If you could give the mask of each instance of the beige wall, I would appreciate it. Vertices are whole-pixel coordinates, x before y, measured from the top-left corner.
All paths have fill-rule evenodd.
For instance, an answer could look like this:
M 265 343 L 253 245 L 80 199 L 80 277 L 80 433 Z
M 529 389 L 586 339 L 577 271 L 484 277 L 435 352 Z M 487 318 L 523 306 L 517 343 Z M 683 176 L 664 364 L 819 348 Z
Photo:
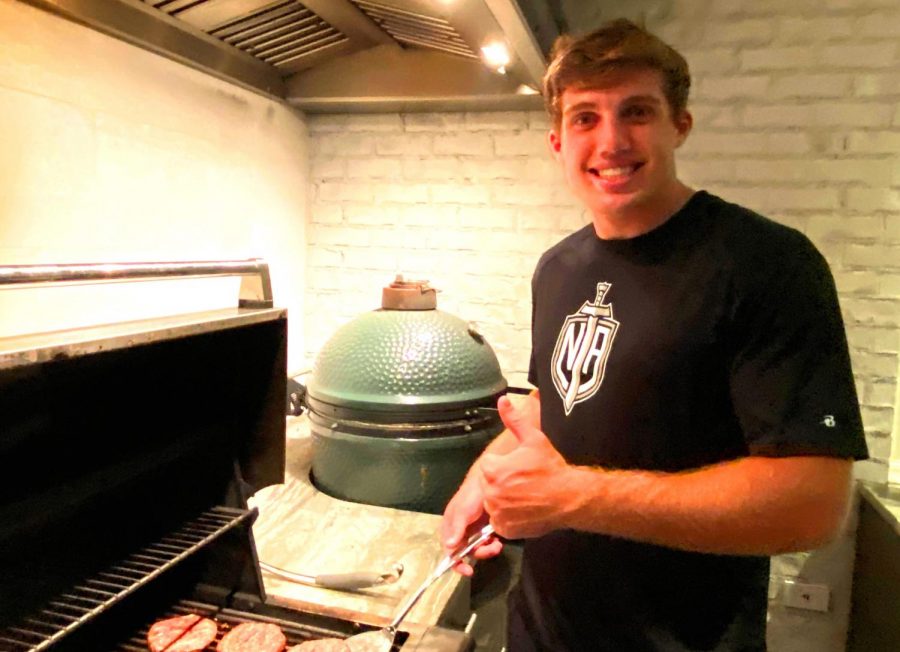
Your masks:
M 288 307 L 292 362 L 301 356 L 307 198 L 307 135 L 304 119 L 284 105 L 217 80 L 173 62 L 13 0 L 0 1 L 0 264 L 266 258 L 271 267 L 276 305 Z M 237 280 L 95 286 L 47 290 L 0 290 L 0 337 L 10 334 L 237 304 Z

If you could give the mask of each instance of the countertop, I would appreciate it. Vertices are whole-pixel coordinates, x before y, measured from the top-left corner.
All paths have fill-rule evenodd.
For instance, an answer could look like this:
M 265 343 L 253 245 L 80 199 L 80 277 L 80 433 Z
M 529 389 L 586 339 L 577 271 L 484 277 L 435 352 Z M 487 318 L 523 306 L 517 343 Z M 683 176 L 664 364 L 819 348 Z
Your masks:
M 311 442 L 306 417 L 288 417 L 285 484 L 264 488 L 251 498 L 250 504 L 260 510 L 253 528 L 259 560 L 292 572 L 313 575 L 362 571 L 387 573 L 396 561 L 404 565 L 404 571 L 397 583 L 353 591 L 338 591 L 290 582 L 263 572 L 264 583 L 269 602 L 307 611 L 377 625 L 388 623 L 400 605 L 427 577 L 443 554 L 438 535 L 440 516 L 347 502 L 333 498 L 317 490 L 310 480 Z M 464 624 L 469 608 L 469 580 L 451 572 L 440 579 L 429 589 L 404 621 L 424 625 L 445 624 L 449 621 L 457 625 Z
M 896 534 L 900 535 L 900 485 L 885 483 L 876 483 L 859 481 L 858 485 L 861 496 L 871 504 L 893 528 Z

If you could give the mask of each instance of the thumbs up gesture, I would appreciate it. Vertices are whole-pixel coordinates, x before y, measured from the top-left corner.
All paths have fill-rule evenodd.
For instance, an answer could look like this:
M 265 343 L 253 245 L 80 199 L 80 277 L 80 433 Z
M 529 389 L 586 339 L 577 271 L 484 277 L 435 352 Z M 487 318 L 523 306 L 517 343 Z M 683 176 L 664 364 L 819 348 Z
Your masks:
M 479 467 L 484 506 L 498 534 L 508 538 L 524 538 L 538 536 L 563 526 L 561 519 L 577 494 L 573 470 L 539 427 L 539 412 L 534 406 L 526 405 L 524 409 L 515 407 L 506 395 L 498 400 L 499 414 L 504 424 L 517 441 L 517 447 L 503 455 L 487 454 L 482 456 Z M 537 397 L 529 397 L 531 401 L 537 402 Z

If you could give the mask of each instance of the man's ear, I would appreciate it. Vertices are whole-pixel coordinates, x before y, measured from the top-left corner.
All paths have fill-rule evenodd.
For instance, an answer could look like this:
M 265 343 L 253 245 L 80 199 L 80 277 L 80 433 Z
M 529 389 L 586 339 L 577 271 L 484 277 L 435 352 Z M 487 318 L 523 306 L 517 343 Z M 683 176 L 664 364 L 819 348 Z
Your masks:
M 547 139 L 550 150 L 554 157 L 558 160 L 560 155 L 561 149 L 561 139 L 555 130 L 551 129 L 548 133 Z
M 693 123 L 693 119 L 691 113 L 685 109 L 675 121 L 676 130 L 678 131 L 678 139 L 676 147 L 680 147 L 684 143 L 692 129 Z

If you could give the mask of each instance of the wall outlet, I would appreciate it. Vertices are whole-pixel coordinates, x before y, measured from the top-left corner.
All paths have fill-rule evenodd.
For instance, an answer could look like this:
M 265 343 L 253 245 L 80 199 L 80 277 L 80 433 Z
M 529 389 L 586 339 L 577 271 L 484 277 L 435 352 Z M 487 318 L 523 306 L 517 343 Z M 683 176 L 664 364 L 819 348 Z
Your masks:
M 781 601 L 785 606 L 822 612 L 828 612 L 830 599 L 830 589 L 827 585 L 803 583 L 787 579 L 783 583 L 781 594 Z

